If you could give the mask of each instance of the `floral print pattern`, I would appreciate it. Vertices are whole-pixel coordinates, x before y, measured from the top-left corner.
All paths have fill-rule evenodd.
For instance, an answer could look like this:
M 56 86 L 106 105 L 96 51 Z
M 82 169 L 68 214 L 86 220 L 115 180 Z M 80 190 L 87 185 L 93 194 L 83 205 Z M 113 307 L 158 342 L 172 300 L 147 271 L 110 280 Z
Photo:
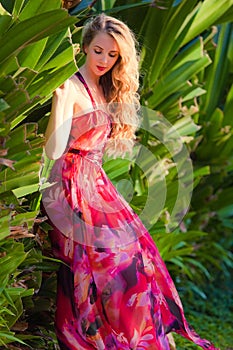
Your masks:
M 153 240 L 140 220 L 128 204 L 117 191 L 106 175 L 102 167 L 102 158 L 105 144 L 111 131 L 110 119 L 106 113 L 97 109 L 83 115 L 73 118 L 72 128 L 67 150 L 62 157 L 55 162 L 50 177 L 51 185 L 43 191 L 43 204 L 52 227 L 50 234 L 54 255 L 63 261 L 58 274 L 56 328 L 59 345 L 62 350 L 170 350 L 166 334 L 172 331 L 176 332 L 189 339 L 204 349 L 215 350 L 214 346 L 209 341 L 201 339 L 189 326 L 185 318 L 181 302 L 173 282 Z

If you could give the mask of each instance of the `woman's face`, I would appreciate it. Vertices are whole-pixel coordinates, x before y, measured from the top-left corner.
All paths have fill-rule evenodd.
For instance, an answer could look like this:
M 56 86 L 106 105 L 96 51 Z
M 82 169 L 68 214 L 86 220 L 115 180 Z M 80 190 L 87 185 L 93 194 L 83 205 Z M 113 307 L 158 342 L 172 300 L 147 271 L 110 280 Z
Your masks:
M 117 60 L 119 56 L 119 49 L 118 45 L 116 41 L 113 37 L 108 34 L 99 32 L 94 38 L 89 45 L 84 47 L 84 50 L 86 54 L 86 67 L 88 67 L 95 76 L 102 76 L 113 67 Z

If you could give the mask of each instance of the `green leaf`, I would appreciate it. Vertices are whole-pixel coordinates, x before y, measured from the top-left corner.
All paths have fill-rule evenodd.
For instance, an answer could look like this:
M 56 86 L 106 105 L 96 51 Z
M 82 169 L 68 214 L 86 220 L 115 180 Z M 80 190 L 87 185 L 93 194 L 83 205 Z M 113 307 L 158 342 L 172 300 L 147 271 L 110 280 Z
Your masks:
M 11 247 L 11 251 L 8 251 L 6 255 L 2 257 L 1 258 L 0 262 L 1 272 L 3 275 L 13 273 L 19 265 L 23 262 L 26 257 L 26 253 L 24 252 L 24 248 L 23 244 L 19 243 L 15 244 L 12 243 Z
M 26 222 L 29 230 L 31 228 L 37 215 L 38 215 L 38 211 L 30 212 L 31 211 L 19 214 L 17 214 L 11 221 L 11 226 L 20 226 L 25 224 Z
M 71 57 L 73 57 L 73 49 L 71 46 L 67 48 L 53 58 L 46 64 L 44 65 L 43 70 L 49 70 L 53 68 L 55 68 L 57 69 L 66 65 L 70 63 Z M 76 67 L 75 68 L 76 70 Z
M 28 345 L 27 344 L 18 338 L 13 335 L 15 333 L 10 333 L 10 332 L 8 333 L 0 331 L 0 342 L 3 344 L 6 344 L 8 339 L 9 340 L 12 342 L 18 342 L 24 345 Z M 5 340 L 6 343 L 4 343 L 3 339 L 4 340 Z
M 35 192 L 38 191 L 39 187 L 39 184 L 32 184 L 34 185 L 29 185 L 17 188 L 13 190 L 14 195 L 18 198 L 19 198 L 23 197 L 27 195 Z
M 150 78 L 150 84 L 153 85 L 157 81 L 159 74 L 166 66 L 168 62 L 167 58 L 170 57 L 169 62 L 177 51 L 182 41 L 182 37 L 176 38 L 178 32 L 187 15 L 191 10 L 195 4 L 195 0 L 190 4 L 190 0 L 184 0 L 176 7 L 171 8 L 168 15 L 167 21 L 163 23 L 163 26 L 159 40 L 156 44 L 156 48 L 153 56 L 153 60 L 151 64 Z
M 119 159 L 115 159 L 113 160 L 109 160 L 105 161 L 103 167 L 111 180 L 118 178 L 124 174 L 127 174 L 129 169 L 130 163 L 129 161 L 125 159 L 126 160 Z
M 206 94 L 206 90 L 203 89 L 199 87 L 192 89 L 186 96 L 182 98 L 182 102 L 186 102 L 200 96 L 204 94 Z
M 47 100 L 51 93 L 53 91 L 59 86 L 67 79 L 74 74 L 77 70 L 76 63 L 73 61 L 62 67 L 60 68 L 55 71 L 44 71 L 40 74 L 38 75 L 37 80 L 37 81 L 32 84 L 28 90 L 31 97 L 34 98 L 38 97 L 44 100 L 41 101 Z M 34 103 L 34 106 L 37 102 L 33 103 L 32 102 L 32 106 Z
M 58 9 L 61 7 L 61 3 L 59 0 L 47 1 L 42 0 L 39 0 L 35 1 L 27 1 L 27 2 L 23 9 L 20 13 L 19 16 L 19 20 L 22 21 L 35 16 L 42 13 Z
M 183 45 L 189 42 L 198 35 L 199 35 L 207 28 L 209 28 L 217 22 L 219 18 L 225 14 L 233 5 L 233 1 L 231 0 L 221 0 L 223 1 L 215 0 L 205 0 L 200 4 L 194 12 L 196 12 L 195 19 L 192 23 L 192 24 L 182 43 Z
M 16 189 L 23 186 L 34 185 L 38 180 L 38 173 L 32 172 L 28 174 L 20 177 L 21 178 L 18 178 L 19 174 L 13 178 L 5 181 L 3 185 L 0 189 L 0 193 L 11 190 Z
M 46 38 L 39 40 L 39 41 L 29 45 L 22 50 L 21 51 L 18 55 L 18 61 L 20 66 L 22 67 L 26 67 L 32 69 L 36 69 L 37 64 L 43 54 L 44 49 L 46 45 L 48 39 Z
M 232 125 L 232 119 L 233 101 L 233 83 L 232 85 L 227 96 L 227 98 L 224 110 L 224 122 L 223 120 L 224 126 L 228 125 Z
M 231 43 L 233 28 L 233 23 L 228 23 L 219 27 L 219 31 L 218 44 L 215 53 L 215 57 L 212 65 L 209 70 L 207 79 L 206 84 L 206 88 L 207 92 L 203 99 L 205 105 L 201 108 L 207 117 L 213 113 L 215 109 L 218 105 L 221 97 L 223 93 L 225 87 L 227 83 L 229 67 L 229 48 L 231 47 Z
M 46 40 L 46 45 L 43 52 L 43 55 L 41 55 L 38 63 L 36 67 L 36 68 L 39 72 L 44 66 L 51 58 L 55 53 L 56 51 L 60 46 L 67 34 L 67 28 L 64 30 L 59 32 L 59 33 L 52 35 L 49 36 Z M 60 64 L 63 64 L 63 62 L 60 62 Z M 73 56 L 72 54 L 72 58 L 73 60 Z
M 11 22 L 12 18 L 10 14 L 4 9 L 1 3 L 0 4 L 0 35 L 6 31 L 4 30 L 7 30 Z
M 0 99 L 0 111 L 3 111 L 7 109 L 8 107 L 9 109 L 9 106 L 5 100 L 1 98 Z
M 180 136 L 184 136 L 193 134 L 194 133 L 198 130 L 200 129 L 193 121 L 193 120 L 190 116 L 186 116 L 182 118 L 181 118 L 177 121 L 174 123 L 174 127 L 177 131 Z
M 27 45 L 63 30 L 63 29 L 76 22 L 74 18 L 68 16 L 65 10 L 55 10 L 54 11 L 50 11 L 35 16 L 18 23 L 9 30 L 0 41 L 2 48 L 0 52 L 0 63 L 1 63 L 8 59 L 11 55 L 15 55 Z
M 187 84 L 188 80 L 192 78 L 193 76 L 201 71 L 211 63 L 210 59 L 207 54 L 203 56 L 196 60 L 191 60 L 185 63 L 181 66 L 177 68 L 172 69 L 168 72 L 162 77 L 160 79 L 156 84 L 153 89 L 153 95 L 147 99 L 150 107 L 151 108 L 156 108 L 156 106 L 160 104 L 170 95 L 180 89 Z

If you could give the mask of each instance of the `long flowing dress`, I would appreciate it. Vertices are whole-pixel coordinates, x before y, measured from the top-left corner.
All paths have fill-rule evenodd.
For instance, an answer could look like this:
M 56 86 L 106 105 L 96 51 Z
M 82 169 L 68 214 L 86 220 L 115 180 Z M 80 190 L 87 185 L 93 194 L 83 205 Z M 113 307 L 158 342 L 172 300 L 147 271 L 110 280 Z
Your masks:
M 181 302 L 173 282 L 154 242 L 141 221 L 121 195 L 117 191 L 106 175 L 102 167 L 103 152 L 111 131 L 111 122 L 107 113 L 97 108 L 90 91 L 80 72 L 74 77 L 83 83 L 94 106 L 92 111 L 73 118 L 70 135 L 66 152 L 55 162 L 50 177 L 51 186 L 47 187 L 43 194 L 43 204 L 52 227 L 50 234 L 54 255 L 63 261 L 58 274 L 57 305 L 55 324 L 59 345 L 62 350 L 89 350 L 94 349 L 105 350 L 166 350 L 170 349 L 167 334 L 172 331 L 179 333 L 204 349 L 214 350 L 216 348 L 207 340 L 201 339 L 189 326 L 185 318 Z

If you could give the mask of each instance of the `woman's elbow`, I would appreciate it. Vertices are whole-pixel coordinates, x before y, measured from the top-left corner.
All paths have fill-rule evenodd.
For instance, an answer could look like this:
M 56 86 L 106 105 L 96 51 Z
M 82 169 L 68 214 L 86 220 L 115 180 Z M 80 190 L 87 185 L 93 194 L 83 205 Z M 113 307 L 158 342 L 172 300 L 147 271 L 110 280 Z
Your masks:
M 44 147 L 46 156 L 51 160 L 55 160 L 60 158 L 63 154 L 65 150 L 65 148 L 63 147 L 55 146 L 50 142 L 46 142 Z
M 60 155 L 55 152 L 51 150 L 46 149 L 46 146 L 45 148 L 45 153 L 47 157 L 51 160 L 55 160 L 61 157 L 60 156 Z

